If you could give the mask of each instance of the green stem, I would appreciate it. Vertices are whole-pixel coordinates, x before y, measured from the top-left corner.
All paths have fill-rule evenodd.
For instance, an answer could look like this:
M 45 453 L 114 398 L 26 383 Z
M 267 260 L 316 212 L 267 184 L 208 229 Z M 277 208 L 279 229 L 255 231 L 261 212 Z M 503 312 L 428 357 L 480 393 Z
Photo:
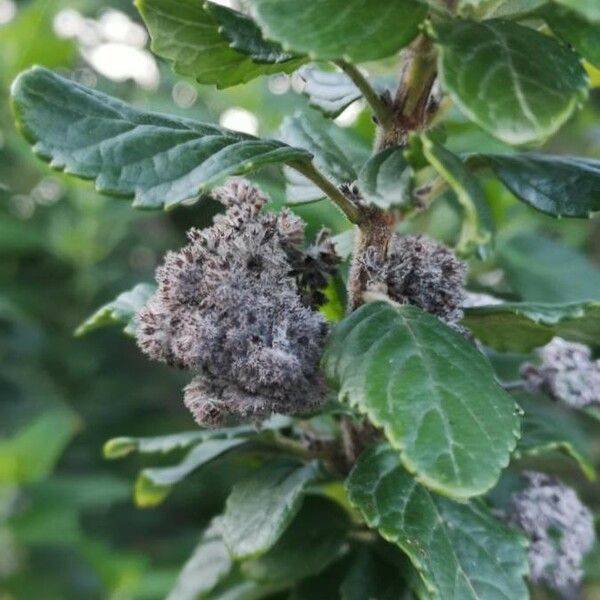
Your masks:
M 357 206 L 342 192 L 321 173 L 315 167 L 312 163 L 296 161 L 288 164 L 293 168 L 303 175 L 321 189 L 342 211 L 352 223 L 358 224 L 361 220 L 361 212 Z
M 363 75 L 356 66 L 343 60 L 339 60 L 334 63 L 343 70 L 354 83 L 360 91 L 367 102 L 373 111 L 381 127 L 385 130 L 389 129 L 392 125 L 393 117 L 391 107 L 382 98 Z

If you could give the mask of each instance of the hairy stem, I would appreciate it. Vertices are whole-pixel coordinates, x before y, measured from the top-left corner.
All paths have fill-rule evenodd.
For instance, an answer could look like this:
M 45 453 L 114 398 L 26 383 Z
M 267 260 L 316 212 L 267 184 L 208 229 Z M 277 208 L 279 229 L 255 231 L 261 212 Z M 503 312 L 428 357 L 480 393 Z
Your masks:
M 391 107 L 371 85 L 356 66 L 343 60 L 335 62 L 350 78 L 360 91 L 367 102 L 370 106 L 377 119 L 379 125 L 383 130 L 387 130 L 391 128 L 393 121 L 393 116 Z
M 298 162 L 289 163 L 289 166 L 293 168 L 303 175 L 316 185 L 338 206 L 351 222 L 356 224 L 360 223 L 362 216 L 361 212 L 358 206 L 351 200 L 322 174 L 315 167 L 312 163 Z

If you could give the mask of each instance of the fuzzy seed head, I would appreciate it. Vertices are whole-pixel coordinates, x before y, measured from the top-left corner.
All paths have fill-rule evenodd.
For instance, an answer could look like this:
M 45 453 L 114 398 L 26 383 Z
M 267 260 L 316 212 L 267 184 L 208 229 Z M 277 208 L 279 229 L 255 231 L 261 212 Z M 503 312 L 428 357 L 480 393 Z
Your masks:
M 587 346 L 577 343 L 569 342 L 557 337 L 538 352 L 542 363 L 538 366 L 527 363 L 522 367 L 521 374 L 529 390 L 533 392 L 542 392 L 548 394 L 553 399 L 564 403 L 573 408 L 579 409 L 595 405 L 600 405 L 600 361 L 593 360 L 591 351 Z
M 543 473 L 529 472 L 524 475 L 528 487 L 511 495 L 506 518 L 510 524 L 523 530 L 531 542 L 528 553 L 530 568 L 530 580 L 536 584 L 544 584 L 557 592 L 564 598 L 574 598 L 582 578 L 581 564 L 584 557 L 591 549 L 595 541 L 595 536 L 592 513 L 580 501 L 575 491 Z

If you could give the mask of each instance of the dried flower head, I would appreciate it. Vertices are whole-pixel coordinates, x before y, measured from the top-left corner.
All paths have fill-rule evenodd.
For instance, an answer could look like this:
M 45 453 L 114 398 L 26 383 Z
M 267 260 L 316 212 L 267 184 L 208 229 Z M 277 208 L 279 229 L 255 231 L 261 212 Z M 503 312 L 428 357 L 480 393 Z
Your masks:
M 555 400 L 560 401 L 574 408 L 582 408 L 600 404 L 600 361 L 592 359 L 591 350 L 586 346 L 578 343 L 568 342 L 557 336 L 538 352 L 542 363 L 538 366 L 527 363 L 522 367 L 521 374 L 529 390 L 535 392 L 540 391 L 546 393 Z
M 465 264 L 458 260 L 450 249 L 422 235 L 403 237 L 395 234 L 390 244 L 386 260 L 382 260 L 373 253 L 366 253 L 362 260 L 370 279 L 369 286 L 378 291 L 386 291 L 391 298 L 399 303 L 415 305 L 452 325 L 456 325 L 462 318 L 462 307 L 465 296 L 464 287 L 466 271 Z
M 226 212 L 216 218 L 212 227 L 204 230 L 193 229 L 188 232 L 189 244 L 177 252 L 169 252 L 157 273 L 158 290 L 139 314 L 138 345 L 151 357 L 175 366 L 195 371 L 199 374 L 185 390 L 185 402 L 200 424 L 211 426 L 223 424 L 230 418 L 261 420 L 274 412 L 297 413 L 316 407 L 323 399 L 323 386 L 318 366 L 327 330 L 325 320 L 304 301 L 324 285 L 334 259 L 318 254 L 314 260 L 303 250 L 304 234 L 302 221 L 287 211 L 276 214 L 264 214 L 260 212 L 266 200 L 257 189 L 241 181 L 235 181 L 216 191 L 215 196 L 226 208 Z M 301 289 L 296 279 L 300 274 Z
M 507 512 L 507 522 L 523 530 L 530 540 L 529 550 L 530 578 L 533 583 L 546 585 L 559 593 L 563 598 L 573 598 L 581 581 L 582 573 L 581 565 L 584 555 L 592 549 L 595 539 L 592 513 L 580 501 L 575 492 L 555 479 L 541 473 L 529 472 L 524 475 L 528 487 L 511 495 Z

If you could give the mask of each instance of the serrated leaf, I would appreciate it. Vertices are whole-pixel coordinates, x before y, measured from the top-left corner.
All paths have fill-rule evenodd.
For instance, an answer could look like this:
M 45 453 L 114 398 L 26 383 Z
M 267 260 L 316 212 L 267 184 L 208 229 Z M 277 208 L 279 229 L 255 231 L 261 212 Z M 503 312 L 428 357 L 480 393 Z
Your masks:
M 298 57 L 284 51 L 279 44 L 265 40 L 260 30 L 254 21 L 244 14 L 222 5 L 211 2 L 205 2 L 204 7 L 218 22 L 221 34 L 230 42 L 230 47 L 252 58 L 255 63 L 263 63 L 267 64 L 284 63 Z
M 248 478 L 235 485 L 227 501 L 222 524 L 223 537 L 233 556 L 237 558 L 246 558 L 263 554 L 274 545 L 288 526 L 301 507 L 305 487 L 317 478 L 319 473 L 318 465 L 314 463 L 303 465 L 294 460 L 281 458 L 269 462 Z
M 234 448 L 243 444 L 246 440 L 242 438 L 211 440 L 201 443 L 193 448 L 189 452 L 179 464 L 173 466 L 156 468 L 145 468 L 139 473 L 135 486 L 135 500 L 137 505 L 141 507 L 152 507 L 161 503 L 170 492 L 172 487 L 196 470 Z
M 456 247 L 457 251 L 464 256 L 475 253 L 481 258 L 486 258 L 490 252 L 495 230 L 494 223 L 485 193 L 476 177 L 466 168 L 461 159 L 441 145 L 427 136 L 421 136 L 423 153 L 429 162 L 452 189 L 463 213 L 461 231 Z
M 600 211 L 600 160 L 577 157 L 530 154 L 504 155 L 482 155 L 497 176 L 515 196 L 540 211 L 553 216 L 588 218 L 594 213 Z
M 254 0 L 250 5 L 251 13 L 266 37 L 282 44 L 285 49 L 309 55 L 313 59 L 333 60 L 342 59 L 354 62 L 373 60 L 391 55 L 406 45 L 417 35 L 419 25 L 428 12 L 425 6 L 412 0 L 331 0 L 325 0 L 312 4 L 288 0 Z
M 406 553 L 421 576 L 432 598 L 438 600 L 527 600 L 529 596 L 523 577 L 528 571 L 525 538 L 497 522 L 481 502 L 456 503 L 432 493 L 418 483 L 401 465 L 396 452 L 385 443 L 368 450 L 362 454 L 346 482 L 350 500 L 361 513 L 370 527 L 377 529 L 386 540 L 396 544 Z
M 518 458 L 525 456 L 537 456 L 552 451 L 559 451 L 569 456 L 575 460 L 587 478 L 593 481 L 596 477 L 594 465 L 588 454 L 589 444 L 583 427 L 577 414 L 564 408 L 560 405 L 545 398 L 522 393 L 515 395 L 519 404 L 524 411 L 524 416 L 522 428 L 522 435 L 514 455 Z
M 349 106 L 362 97 L 362 94 L 351 79 L 344 73 L 340 71 L 324 71 L 312 65 L 301 68 L 297 73 L 305 83 L 301 93 L 308 97 L 310 106 L 314 107 L 326 116 L 333 118 L 337 117 Z
M 225 18 L 224 11 L 217 9 L 209 10 L 210 3 L 205 4 L 200 0 L 136 0 L 136 5 L 150 33 L 152 40 L 151 48 L 158 55 L 170 61 L 175 71 L 181 75 L 193 77 L 201 84 L 215 84 L 219 89 L 247 82 L 259 76 L 282 72 L 291 73 L 302 63 L 304 59 L 295 59 L 271 63 L 264 62 L 265 56 L 275 57 L 271 53 L 276 47 L 255 36 L 259 32 L 252 25 L 247 23 L 243 34 L 239 31 L 234 44 L 240 44 L 240 39 L 244 39 L 245 49 L 257 52 L 255 61 L 252 54 L 241 52 L 231 47 L 232 41 L 226 36 L 231 34 L 231 25 L 222 23 Z
M 35 67 L 19 76 L 13 85 L 12 92 L 17 124 L 25 136 L 33 145 L 34 152 L 56 169 L 87 179 L 95 179 L 97 191 L 120 196 L 135 197 L 134 206 L 145 208 L 171 207 L 187 200 L 191 200 L 231 175 L 248 173 L 269 164 L 311 159 L 309 153 L 273 140 L 260 140 L 255 137 L 187 119 L 140 111 L 116 99 L 44 69 Z
M 589 302 L 558 304 L 525 302 L 522 303 L 506 303 L 465 309 L 465 314 L 463 322 L 482 343 L 501 352 L 528 352 L 549 343 L 553 337 L 558 336 L 568 340 L 594 346 L 600 339 L 600 302 Z
M 519 233 L 508 238 L 498 244 L 498 264 L 504 271 L 507 281 L 514 290 L 524 301 L 560 303 L 600 300 L 600 270 L 582 254 L 558 242 L 542 236 L 531 233 Z
M 114 300 L 106 304 L 99 309 L 76 329 L 75 334 L 77 336 L 85 335 L 99 328 L 116 325 L 123 326 L 123 331 L 128 335 L 135 336 L 135 318 L 140 309 L 145 305 L 156 289 L 155 285 L 142 283 L 137 285 L 132 289 L 122 293 Z
M 254 425 L 241 425 L 234 427 L 211 430 L 196 430 L 161 436 L 147 437 L 119 437 L 108 440 L 104 446 L 104 457 L 110 459 L 115 459 L 124 457 L 134 452 L 145 454 L 159 453 L 164 454 L 177 450 L 185 449 L 205 441 L 217 439 L 233 439 L 239 437 L 249 437 L 260 433 Z M 261 424 L 260 432 L 283 429 L 289 426 L 292 422 L 290 418 L 279 415 L 275 415 L 268 420 Z
M 303 579 L 319 573 L 340 556 L 347 532 L 349 521 L 344 511 L 334 503 L 318 497 L 312 497 L 307 499 L 294 519 L 277 542 L 266 554 L 242 564 L 242 572 L 250 578 L 264 582 L 287 582 Z
M 597 0 L 554 0 L 555 2 L 573 10 L 579 13 L 591 22 L 600 23 L 600 4 L 598 4 Z
M 542 16 L 555 34 L 570 44 L 586 59 L 595 66 L 600 68 L 600 21 L 597 23 L 591 23 L 575 12 L 560 6 L 547 5 L 542 12 Z
M 368 203 L 386 210 L 396 206 L 401 206 L 410 203 L 412 198 L 412 179 L 413 173 L 403 155 L 404 151 L 403 147 L 390 147 L 374 155 L 365 163 L 358 176 L 358 186 L 364 200 Z
M 440 493 L 461 499 L 481 494 L 493 486 L 516 444 L 519 426 L 515 402 L 498 384 L 488 361 L 470 342 L 433 316 L 413 306 L 392 305 L 386 302 L 374 302 L 361 307 L 336 326 L 326 347 L 323 363 L 328 379 L 339 387 L 339 396 L 368 416 L 373 424 L 383 429 L 387 438 L 399 454 L 403 464 L 421 483 Z
M 217 517 L 203 533 L 199 543 L 190 557 L 186 562 L 166 600 L 195 600 L 214 589 L 216 585 L 226 577 L 232 571 L 233 563 L 220 534 L 218 519 Z
M 587 96 L 587 81 L 585 72 L 576 54 L 553 38 L 509 21 L 491 20 L 483 22 L 463 21 L 435 21 L 432 29 L 439 52 L 439 71 L 443 86 L 464 114 L 499 139 L 510 144 L 522 144 L 542 141 L 555 132 L 564 124 Z

